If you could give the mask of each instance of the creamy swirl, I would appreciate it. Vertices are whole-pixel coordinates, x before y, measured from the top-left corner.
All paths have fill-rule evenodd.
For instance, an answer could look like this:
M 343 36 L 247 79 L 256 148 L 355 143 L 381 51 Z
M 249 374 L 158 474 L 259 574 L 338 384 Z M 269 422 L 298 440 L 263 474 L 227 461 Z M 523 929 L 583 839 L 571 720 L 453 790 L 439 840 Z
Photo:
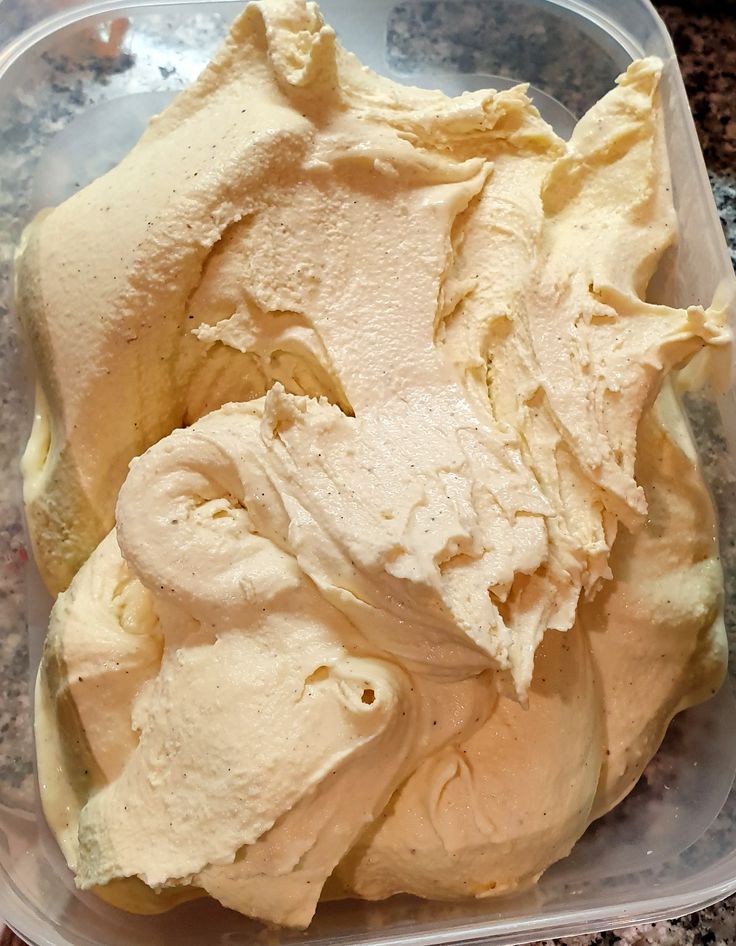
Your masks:
M 29 522 L 42 572 L 58 597 L 40 676 L 38 733 L 42 771 L 63 771 L 64 822 L 45 778 L 47 809 L 80 885 L 139 910 L 163 906 L 204 891 L 246 914 L 297 926 L 308 924 L 329 875 L 328 893 L 381 897 L 402 889 L 428 896 L 485 895 L 529 883 L 570 848 L 589 820 L 631 787 L 673 712 L 709 691 L 723 664 L 717 641 L 718 566 L 688 572 L 700 610 L 676 624 L 673 683 L 643 707 L 636 726 L 619 717 L 620 621 L 596 634 L 601 585 L 615 603 L 628 595 L 621 578 L 640 547 L 661 555 L 666 577 L 690 568 L 691 540 L 703 544 L 694 520 L 675 566 L 666 546 L 635 534 L 648 515 L 646 485 L 636 481 L 637 432 L 670 448 L 670 435 L 648 410 L 666 373 L 706 345 L 724 349 L 730 341 L 720 307 L 676 309 L 644 302 L 647 284 L 675 232 L 655 59 L 635 63 L 564 143 L 540 117 L 522 88 L 448 96 L 396 85 L 366 70 L 339 46 L 314 5 L 297 0 L 264 0 L 247 7 L 215 61 L 152 125 L 121 165 L 33 224 L 19 263 L 19 299 L 39 358 L 38 420 L 24 461 Z M 641 608 L 642 655 L 672 627 Z M 680 478 L 693 488 L 680 513 L 707 502 L 690 457 Z M 703 665 L 695 691 L 684 668 Z M 95 695 L 108 678 L 116 683 L 106 699 Z

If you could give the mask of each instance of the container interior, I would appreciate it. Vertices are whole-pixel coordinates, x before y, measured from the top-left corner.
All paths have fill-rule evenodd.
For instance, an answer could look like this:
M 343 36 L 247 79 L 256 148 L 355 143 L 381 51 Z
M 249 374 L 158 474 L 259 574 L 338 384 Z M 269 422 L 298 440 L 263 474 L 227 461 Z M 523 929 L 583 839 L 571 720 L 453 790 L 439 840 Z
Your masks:
M 693 909 L 736 888 L 736 796 L 732 791 L 736 754 L 732 733 L 734 701 L 729 684 L 713 700 L 676 718 L 660 752 L 631 796 L 610 815 L 593 825 L 568 858 L 551 868 L 534 890 L 512 897 L 448 904 L 398 897 L 380 904 L 348 902 L 322 906 L 308 934 L 268 930 L 210 902 L 190 903 L 160 917 L 131 917 L 77 891 L 43 819 L 31 777 L 32 751 L 29 730 L 0 732 L 0 770 L 9 772 L 0 789 L 0 914 L 35 944 L 188 946 L 303 943 L 310 944 L 485 942 L 504 943 L 610 927 Z M 128 5 L 103 2 L 86 11 L 60 13 L 54 28 L 40 28 L 26 50 L 0 52 L 0 124 L 9 136 L 0 145 L 9 154 L 15 141 L 32 132 L 37 142 L 19 173 L 10 211 L 16 234 L 37 210 L 58 203 L 117 163 L 139 137 L 148 119 L 199 73 L 212 55 L 242 3 L 192 1 Z M 576 2 L 572 0 L 371 0 L 325 0 L 319 5 L 347 47 L 374 69 L 399 81 L 440 88 L 449 93 L 528 82 L 535 104 L 561 135 L 569 135 L 575 119 L 606 92 L 633 57 L 653 52 L 671 60 L 672 53 L 651 8 L 642 0 Z M 657 302 L 709 302 L 717 285 L 732 277 L 677 68 L 670 60 L 664 81 L 674 189 L 682 233 L 679 251 L 669 255 L 653 289 Z M 17 632 L 28 620 L 29 650 L 25 682 L 34 679 L 48 614 L 49 601 L 30 562 L 18 565 L 12 600 L 1 620 Z M 701 404 L 695 413 L 697 440 L 723 454 L 724 480 L 714 485 L 720 516 L 736 515 L 736 490 L 725 441 L 736 422 L 736 408 L 727 397 L 721 401 L 722 422 L 711 405 Z M 28 411 L 5 416 L 6 434 L 24 440 L 28 425 Z M 17 717 L 27 711 L 27 693 L 4 695 L 4 711 Z M 20 516 L 20 491 L 16 475 L 12 510 L 0 509 L 7 521 Z M 18 359 L 4 353 L 3 376 L 13 379 Z M 22 644 L 13 659 L 23 661 Z

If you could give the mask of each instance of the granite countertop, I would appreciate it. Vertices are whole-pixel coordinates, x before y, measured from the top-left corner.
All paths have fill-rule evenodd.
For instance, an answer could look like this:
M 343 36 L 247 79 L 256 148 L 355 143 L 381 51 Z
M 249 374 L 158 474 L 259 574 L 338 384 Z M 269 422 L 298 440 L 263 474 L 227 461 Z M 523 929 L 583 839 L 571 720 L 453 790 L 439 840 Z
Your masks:
M 705 157 L 716 202 L 733 259 L 736 265 L 736 68 L 736 4 L 730 0 L 685 0 L 656 4 L 674 38 Z M 13 247 L 18 235 L 18 220 L 36 209 L 28 203 L 31 189 L 29 166 L 41 150 L 41 144 L 63 127 L 70 113 L 89 103 L 88 88 L 96 83 L 114 87 L 131 65 L 125 54 L 106 58 L 105 43 L 116 43 L 114 27 L 109 36 L 98 37 L 86 73 L 65 72 L 63 63 L 55 63 L 64 105 L 54 104 L 37 121 L 32 101 L 16 103 L 19 120 L 3 128 L 0 144 L 0 353 L 7 364 L 16 351 L 11 325 L 9 276 Z M 20 604 L 19 579 L 27 555 L 18 518 L 9 507 L 17 500 L 4 487 L 0 493 L 0 683 L 7 697 L 0 707 L 0 781 L 5 797 L 27 797 L 30 781 L 30 733 L 27 684 L 27 647 L 25 641 L 25 618 Z M 736 943 L 736 896 L 682 919 L 553 941 L 564 946 L 598 946 L 619 943 L 629 946 L 731 946 Z M 0 0 L 0 47 L 6 38 L 63 4 L 65 0 Z M 2 413 L 0 420 L 0 455 L 6 463 L 16 462 L 15 433 L 1 420 L 17 411 L 18 399 L 7 379 L 0 378 Z M 736 621 L 736 554 L 731 553 L 727 569 L 727 622 L 732 633 L 732 670 Z M 174 91 L 191 78 L 176 61 L 176 39 L 171 67 L 159 67 L 164 90 Z M 184 46 L 200 46 L 204 62 L 212 50 L 193 16 L 190 35 L 179 38 Z M 0 946 L 12 946 L 21 942 L 8 930 L 0 934 Z M 78 173 L 78 169 L 54 165 L 52 176 Z M 719 500 L 718 475 L 710 476 L 717 504 Z M 728 548 L 736 547 L 736 531 L 728 530 Z M 92 165 L 84 173 L 95 176 Z M 20 754 L 16 746 L 26 746 Z

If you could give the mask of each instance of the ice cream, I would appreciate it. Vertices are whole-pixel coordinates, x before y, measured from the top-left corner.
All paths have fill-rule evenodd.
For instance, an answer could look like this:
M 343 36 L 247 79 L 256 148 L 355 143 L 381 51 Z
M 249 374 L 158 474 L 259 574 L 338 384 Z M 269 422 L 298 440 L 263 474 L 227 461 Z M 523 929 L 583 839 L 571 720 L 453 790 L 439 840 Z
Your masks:
M 719 615 L 721 579 L 709 502 L 670 389 L 651 407 L 666 374 L 704 346 L 723 349 L 731 340 L 720 307 L 675 309 L 643 302 L 649 280 L 675 232 L 658 89 L 660 62 L 638 61 L 564 142 L 542 120 L 522 88 L 457 97 L 397 85 L 370 72 L 339 46 L 315 7 L 296 0 L 249 4 L 214 63 L 152 125 L 121 165 L 30 226 L 20 255 L 18 299 L 40 370 L 37 418 L 23 465 L 28 519 L 40 570 L 57 598 L 39 677 L 36 730 L 44 809 L 79 884 L 133 910 L 156 910 L 204 892 L 252 917 L 292 926 L 308 925 L 320 896 L 483 896 L 527 885 L 570 849 L 590 821 L 630 790 L 675 712 L 717 689 L 726 663 Z M 620 693 L 634 671 L 641 694 L 635 715 Z M 658 562 L 645 578 L 636 568 L 642 558 Z
M 577 624 L 569 633 L 549 632 L 538 650 L 527 710 L 510 698 L 502 696 L 486 724 L 460 745 L 446 747 L 418 768 L 337 870 L 338 889 L 374 900 L 404 891 L 427 897 L 483 896 L 503 893 L 536 880 L 550 863 L 566 855 L 589 822 L 606 812 L 631 790 L 661 742 L 672 715 L 714 694 L 723 679 L 727 656 L 721 613 L 721 579 L 710 500 L 695 467 L 689 435 L 669 387 L 643 419 L 637 474 L 649 507 L 647 522 L 636 534 L 622 533 L 611 556 L 612 579 L 600 594 L 582 606 Z

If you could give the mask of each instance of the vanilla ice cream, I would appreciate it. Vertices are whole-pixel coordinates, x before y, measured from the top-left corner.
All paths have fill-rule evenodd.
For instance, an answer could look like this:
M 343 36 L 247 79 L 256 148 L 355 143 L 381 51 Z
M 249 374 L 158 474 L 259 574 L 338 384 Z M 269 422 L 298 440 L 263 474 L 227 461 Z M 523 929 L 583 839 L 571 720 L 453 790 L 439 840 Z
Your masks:
M 458 96 L 405 87 L 373 74 L 342 48 L 314 5 L 297 0 L 251 2 L 209 69 L 162 113 L 118 167 L 30 225 L 20 252 L 17 299 L 39 365 L 36 420 L 24 461 L 25 500 L 37 562 L 56 600 L 39 677 L 36 732 L 44 810 L 80 886 L 133 911 L 155 911 L 204 892 L 252 917 L 303 928 L 322 897 L 383 898 L 401 890 L 427 897 L 487 896 L 529 885 L 634 785 L 675 713 L 718 689 L 726 660 L 720 608 L 722 584 L 712 511 L 667 374 L 702 348 L 725 349 L 731 341 L 720 306 L 677 309 L 644 301 L 649 280 L 676 234 L 655 59 L 636 61 L 563 142 L 541 118 L 522 87 Z

